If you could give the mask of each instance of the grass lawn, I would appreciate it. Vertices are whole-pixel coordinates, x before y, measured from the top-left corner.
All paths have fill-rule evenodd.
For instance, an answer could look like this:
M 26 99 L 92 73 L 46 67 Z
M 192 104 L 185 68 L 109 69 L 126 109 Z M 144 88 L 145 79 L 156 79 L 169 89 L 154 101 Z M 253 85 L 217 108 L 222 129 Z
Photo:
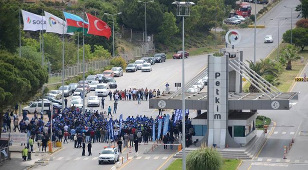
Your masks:
M 240 163 L 240 160 L 236 159 L 224 159 L 222 169 L 220 170 L 236 170 L 236 169 Z M 181 170 L 182 168 L 182 159 L 176 159 L 176 160 L 172 162 L 168 168 L 165 170 Z

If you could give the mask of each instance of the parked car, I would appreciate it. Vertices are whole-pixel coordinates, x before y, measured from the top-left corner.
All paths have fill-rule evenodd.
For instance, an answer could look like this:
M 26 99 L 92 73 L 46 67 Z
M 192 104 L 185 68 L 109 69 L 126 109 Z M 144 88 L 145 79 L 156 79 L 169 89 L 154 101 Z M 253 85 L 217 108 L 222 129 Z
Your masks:
M 114 77 L 114 72 L 111 70 L 105 70 L 102 74 L 106 77 Z
M 96 89 L 95 90 L 95 95 L 99 97 L 106 97 L 108 94 L 109 85 L 105 83 L 102 83 L 98 84 Z
M 136 72 L 137 71 L 137 67 L 136 64 L 132 63 L 130 64 L 128 64 L 126 68 L 126 72 Z
M 98 96 L 89 96 L 87 106 L 89 107 L 94 106 L 99 107 L 100 105 L 100 101 Z
M 77 88 L 78 86 L 78 83 L 70 83 L 69 85 L 71 88 L 73 93 Z
M 83 84 L 88 84 L 88 81 L 86 79 L 85 81 L 81 80 L 78 82 L 78 85 Z M 78 89 L 78 86 L 77 87 Z
M 111 163 L 115 164 L 118 160 L 119 162 L 119 154 L 116 148 L 105 148 L 104 150 L 100 152 L 98 162 L 98 164 L 107 163 Z
M 272 35 L 266 35 L 264 39 L 264 43 L 273 43 L 273 39 Z
M 73 96 L 82 96 L 83 88 L 77 88 L 73 94 Z M 87 92 L 85 88 L 85 98 L 87 96 Z
M 81 96 L 72 96 L 71 101 L 76 100 L 83 100 Z
M 89 84 L 79 84 L 77 88 L 83 88 L 83 85 L 87 94 L 88 93 L 90 92 L 90 88 Z
M 241 20 L 240 20 L 236 18 L 226 18 L 224 21 L 224 23 L 232 25 L 236 25 L 241 24 Z
M 110 89 L 114 89 L 117 88 L 117 84 L 115 79 L 112 77 L 107 77 L 106 80 L 105 84 L 106 82 L 108 84 Z
M 151 64 L 149 63 L 144 63 L 142 66 L 141 71 L 144 72 L 146 71 L 151 72 L 152 70 Z
M 96 75 L 89 75 L 86 79 L 88 83 L 91 83 L 91 81 L 99 80 L 98 79 Z
M 95 90 L 97 86 L 98 83 L 99 85 L 99 81 L 92 81 L 89 85 L 90 91 L 95 91 Z
M 59 89 L 61 92 L 64 91 L 64 97 L 68 97 L 68 96 L 72 95 L 72 90 L 70 86 L 66 85 L 67 86 L 61 86 Z
M 156 63 L 161 63 L 166 61 L 166 54 L 164 53 L 156 53 L 154 56 L 154 58 Z
M 114 72 L 114 76 L 120 77 L 123 76 L 123 71 L 122 67 L 112 67 L 112 69 L 110 69 Z
M 83 100 L 75 100 L 71 101 L 71 107 L 74 106 L 80 108 L 84 107 L 83 106 Z
M 156 64 L 155 63 L 155 59 L 152 57 L 142 57 L 141 60 L 145 60 L 144 61 L 151 64 L 152 65 Z
M 143 60 L 137 60 L 133 63 L 135 63 L 137 67 L 137 70 L 140 70 L 144 62 L 145 64 L 145 61 Z
M 239 15 L 235 15 L 232 17 L 230 18 L 234 18 L 236 20 L 241 20 L 239 21 L 244 22 L 246 20 L 243 16 Z
M 183 54 L 183 52 L 181 51 L 176 52 L 178 53 L 173 54 L 173 59 L 181 59 Z M 185 57 L 186 59 L 189 55 L 189 52 L 185 51 L 184 52 Z
M 105 81 L 106 77 L 102 74 L 97 74 L 98 79 L 99 83 L 103 83 Z
M 188 88 L 187 91 L 189 93 L 195 93 L 199 92 L 198 89 L 194 88 L 190 87 L 192 88 Z
M 50 90 L 48 94 L 47 92 L 47 96 L 50 96 L 56 99 L 61 99 L 62 97 L 62 91 L 56 90 L 51 90 L 51 92 Z
M 34 113 L 36 110 L 38 113 L 42 111 L 42 100 L 37 100 L 39 101 L 34 101 L 32 102 L 27 106 L 22 109 L 22 111 L 24 111 L 28 113 Z M 51 102 L 49 100 L 45 99 L 43 99 L 44 101 L 44 105 L 43 110 L 45 111 L 49 111 Z

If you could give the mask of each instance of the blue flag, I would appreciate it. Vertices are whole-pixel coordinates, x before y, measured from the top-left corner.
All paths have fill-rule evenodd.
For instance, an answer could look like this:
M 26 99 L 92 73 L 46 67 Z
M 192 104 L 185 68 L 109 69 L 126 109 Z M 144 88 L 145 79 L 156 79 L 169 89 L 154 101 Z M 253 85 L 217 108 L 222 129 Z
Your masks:
M 158 132 L 157 137 L 158 135 L 157 139 L 160 139 L 161 132 L 162 126 L 162 119 L 158 119 Z
M 110 139 L 112 139 L 113 141 L 114 137 L 113 124 L 112 118 L 110 118 L 108 125 L 110 137 Z
M 153 134 L 152 132 L 153 136 L 152 134 L 152 140 L 155 141 L 155 122 L 153 122 L 153 127 L 152 128 Z
M 120 124 L 119 129 L 121 134 L 122 126 L 123 118 L 123 114 L 121 114 L 119 120 Z
M 170 117 L 168 113 L 164 119 L 164 123 L 163 132 L 163 136 L 167 134 L 169 125 L 169 119 Z

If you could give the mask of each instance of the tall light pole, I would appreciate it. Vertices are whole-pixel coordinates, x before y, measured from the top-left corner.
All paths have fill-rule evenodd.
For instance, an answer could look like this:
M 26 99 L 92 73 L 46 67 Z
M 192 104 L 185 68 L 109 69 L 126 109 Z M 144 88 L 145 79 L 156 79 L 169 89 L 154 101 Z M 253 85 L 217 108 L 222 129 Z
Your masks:
M 184 34 L 184 20 L 185 16 L 190 16 L 190 7 L 195 4 L 192 2 L 180 2 L 176 1 L 171 4 L 173 4 L 177 5 L 177 16 L 182 17 L 182 170 L 186 170 L 186 164 L 185 141 L 186 143 L 185 134 L 185 110 L 186 112 L 185 105 L 185 71 L 184 62 L 185 56 L 184 41 L 185 43 Z
M 292 30 L 293 26 L 292 25 L 293 24 L 292 19 L 293 21 L 292 17 L 292 13 L 294 8 L 297 8 L 295 7 L 291 7 L 283 6 L 286 8 L 290 8 L 291 13 L 291 31 L 290 44 L 293 44 L 292 37 L 293 39 Z
M 255 2 L 254 17 L 254 65 L 256 62 L 256 25 L 257 19 L 256 14 L 257 16 L 256 9 L 257 0 L 253 1 Z
M 152 3 L 155 1 L 153 0 L 142 0 L 144 1 L 138 0 L 139 3 L 144 3 L 145 7 L 145 27 L 144 25 L 145 31 L 145 35 L 143 36 L 145 36 L 144 40 L 146 44 L 147 42 L 147 22 L 146 17 L 147 19 L 146 14 L 147 9 L 146 11 L 147 7 L 146 9 L 147 6 L 147 3 Z
M 115 56 L 114 47 L 114 18 L 117 14 L 118 15 L 122 14 L 122 12 L 121 12 L 114 14 L 104 13 L 104 15 L 112 16 L 113 24 L 113 32 L 112 30 L 113 36 L 112 35 L 113 38 L 113 51 L 112 56 L 114 57 Z
M 282 18 L 284 19 L 278 18 L 278 34 L 277 41 L 278 45 L 277 52 L 277 60 L 279 58 L 280 46 L 280 37 L 279 39 L 280 33 L 280 28 L 279 30 L 280 26 L 280 22 L 281 20 L 285 20 L 288 18 Z M 275 19 L 271 19 L 269 20 L 273 20 Z

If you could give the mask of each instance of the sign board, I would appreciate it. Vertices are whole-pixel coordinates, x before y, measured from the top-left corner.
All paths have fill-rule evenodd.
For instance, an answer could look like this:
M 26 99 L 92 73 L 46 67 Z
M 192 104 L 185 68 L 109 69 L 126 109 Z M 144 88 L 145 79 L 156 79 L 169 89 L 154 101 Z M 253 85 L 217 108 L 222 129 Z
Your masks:
M 295 81 L 306 81 L 308 80 L 304 77 L 295 77 Z
M 1 136 L 3 138 L 10 138 L 10 142 L 13 144 L 16 144 L 27 143 L 27 134 L 25 133 L 2 133 Z
M 235 45 L 239 43 L 241 39 L 241 37 L 240 33 L 236 30 L 231 30 L 227 32 L 225 36 L 225 42 L 230 45 Z
M 209 73 L 208 78 L 209 76 L 208 87 L 208 142 L 208 146 L 216 146 L 220 148 L 224 148 L 226 141 L 228 109 L 227 105 L 228 103 L 228 60 L 229 56 L 214 57 L 216 56 L 209 55 L 208 64 Z
M 175 83 L 175 87 L 181 87 L 181 83 Z

